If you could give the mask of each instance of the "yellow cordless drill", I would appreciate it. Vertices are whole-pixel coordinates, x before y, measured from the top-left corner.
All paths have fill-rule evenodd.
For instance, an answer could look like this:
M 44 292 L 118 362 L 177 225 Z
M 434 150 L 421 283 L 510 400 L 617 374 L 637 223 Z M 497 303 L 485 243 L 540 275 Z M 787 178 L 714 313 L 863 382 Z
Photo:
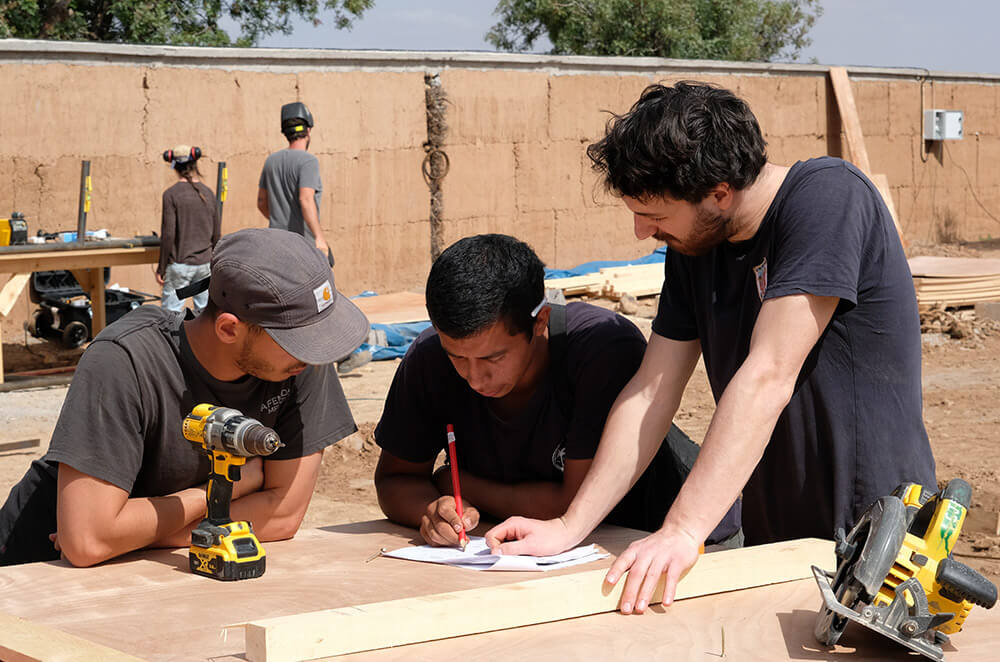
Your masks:
M 189 555 L 190 568 L 195 573 L 221 580 L 251 579 L 263 575 L 265 570 L 265 553 L 250 524 L 244 521 L 232 521 L 230 514 L 233 484 L 241 478 L 240 467 L 244 465 L 248 457 L 270 455 L 283 446 L 275 431 L 234 409 L 199 403 L 184 420 L 181 428 L 185 438 L 198 445 L 211 459 L 211 473 L 207 493 L 207 515 L 192 532 L 192 539 Z

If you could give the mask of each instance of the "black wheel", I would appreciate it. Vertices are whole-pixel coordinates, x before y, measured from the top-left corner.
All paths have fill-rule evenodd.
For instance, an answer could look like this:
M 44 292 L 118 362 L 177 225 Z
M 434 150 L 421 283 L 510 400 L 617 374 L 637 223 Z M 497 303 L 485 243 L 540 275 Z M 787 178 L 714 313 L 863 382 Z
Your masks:
M 68 348 L 77 348 L 87 341 L 89 335 L 89 331 L 87 327 L 83 322 L 74 320 L 68 323 L 64 329 L 62 335 L 62 343 Z
M 53 319 L 51 313 L 47 310 L 40 308 L 33 312 L 30 320 L 26 324 L 27 331 L 34 337 L 38 338 L 42 338 L 51 330 Z

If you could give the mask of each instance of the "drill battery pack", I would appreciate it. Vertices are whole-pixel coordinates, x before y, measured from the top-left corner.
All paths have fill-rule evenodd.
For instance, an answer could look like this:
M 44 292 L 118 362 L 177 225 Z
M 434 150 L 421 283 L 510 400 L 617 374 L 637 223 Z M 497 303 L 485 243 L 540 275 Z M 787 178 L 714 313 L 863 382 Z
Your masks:
M 228 581 L 257 578 L 264 574 L 266 567 L 266 556 L 263 548 L 254 534 L 251 525 L 243 520 L 219 525 L 214 525 L 204 519 L 192 532 L 192 541 L 189 551 L 189 562 L 192 572 L 219 580 Z

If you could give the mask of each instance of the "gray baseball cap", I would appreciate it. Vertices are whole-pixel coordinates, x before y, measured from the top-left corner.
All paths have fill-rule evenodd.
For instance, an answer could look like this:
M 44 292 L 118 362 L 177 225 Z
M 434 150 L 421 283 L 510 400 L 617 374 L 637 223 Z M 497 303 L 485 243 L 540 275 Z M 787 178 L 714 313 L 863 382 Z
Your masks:
M 366 339 L 370 326 L 367 318 L 349 299 L 335 289 L 333 273 L 326 257 L 301 235 L 283 229 L 254 228 L 244 229 L 222 237 L 215 246 L 211 263 L 210 298 L 221 311 L 231 313 L 242 321 L 262 327 L 278 345 L 295 358 L 307 364 L 321 365 L 340 360 L 355 350 Z

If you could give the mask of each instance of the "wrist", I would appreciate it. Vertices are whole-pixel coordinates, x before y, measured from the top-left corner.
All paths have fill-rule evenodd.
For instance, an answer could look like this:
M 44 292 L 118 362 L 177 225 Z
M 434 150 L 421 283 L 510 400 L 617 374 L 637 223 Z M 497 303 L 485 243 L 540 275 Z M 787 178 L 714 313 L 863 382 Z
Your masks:
M 567 548 L 576 545 L 581 542 L 592 529 L 587 527 L 573 511 L 571 507 L 568 511 L 556 519 L 562 524 L 565 534 Z
M 692 545 L 696 547 L 702 545 L 707 537 L 708 533 L 702 535 L 699 527 L 696 526 L 694 522 L 688 522 L 681 516 L 675 515 L 673 509 L 671 509 L 665 519 L 660 531 L 667 536 L 679 536 L 690 541 Z

